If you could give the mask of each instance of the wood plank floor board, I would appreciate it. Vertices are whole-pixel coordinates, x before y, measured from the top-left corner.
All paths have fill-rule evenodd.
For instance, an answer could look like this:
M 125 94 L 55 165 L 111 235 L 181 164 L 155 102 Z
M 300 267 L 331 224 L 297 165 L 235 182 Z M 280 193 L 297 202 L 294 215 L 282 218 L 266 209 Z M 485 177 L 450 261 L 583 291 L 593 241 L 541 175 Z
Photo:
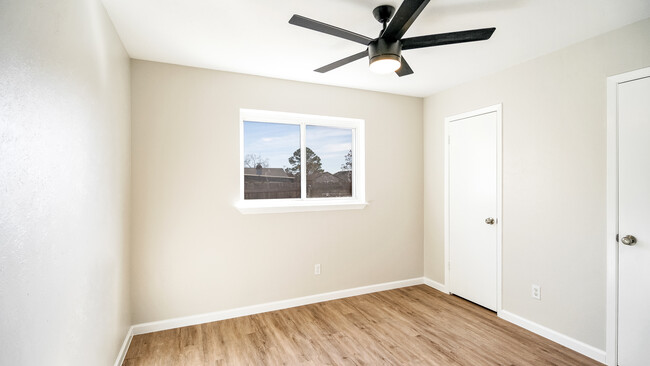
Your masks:
M 186 365 L 190 366 L 257 365 L 434 365 L 446 366 L 489 365 L 515 366 L 540 365 L 568 365 L 585 366 L 602 364 L 497 317 L 493 312 L 459 298 L 441 293 L 424 285 L 410 287 L 358 296 L 232 319 L 135 336 L 125 357 L 124 366 L 157 366 Z

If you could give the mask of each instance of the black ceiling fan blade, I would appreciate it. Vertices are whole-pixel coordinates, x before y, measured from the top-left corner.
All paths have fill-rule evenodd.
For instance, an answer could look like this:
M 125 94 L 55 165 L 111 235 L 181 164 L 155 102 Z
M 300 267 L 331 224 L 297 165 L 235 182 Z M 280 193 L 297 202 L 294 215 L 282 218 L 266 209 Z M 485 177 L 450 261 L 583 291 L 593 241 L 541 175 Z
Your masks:
M 324 66 L 313 71 L 324 73 L 357 60 L 368 56 L 368 50 L 366 50 L 334 62 L 330 64 Z
M 342 38 L 365 45 L 368 45 L 373 39 L 356 33 L 321 22 L 295 14 L 289 19 L 289 23 L 295 25 L 316 31 L 327 34 Z
M 404 0 L 404 1 L 395 14 L 385 30 L 382 34 L 382 38 L 389 40 L 400 40 L 402 37 L 429 2 L 429 0 Z
M 400 77 L 409 75 L 414 73 L 410 66 L 406 61 L 404 57 L 402 55 L 401 61 L 401 65 L 399 69 L 395 71 L 398 76 Z
M 494 32 L 496 28 L 482 28 L 484 29 L 479 29 L 445 33 L 402 39 L 402 49 L 404 50 L 436 46 L 451 44 L 486 40 L 490 38 Z

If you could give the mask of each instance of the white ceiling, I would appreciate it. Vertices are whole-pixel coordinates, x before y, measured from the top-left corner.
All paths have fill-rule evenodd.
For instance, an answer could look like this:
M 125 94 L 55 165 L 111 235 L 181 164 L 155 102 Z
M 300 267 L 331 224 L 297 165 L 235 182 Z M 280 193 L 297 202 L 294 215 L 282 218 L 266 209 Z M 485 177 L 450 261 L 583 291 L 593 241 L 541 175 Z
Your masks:
M 403 51 L 404 56 L 416 73 L 400 78 L 395 75 L 375 75 L 368 70 L 367 59 L 362 59 L 325 74 L 315 73 L 314 69 L 363 50 L 363 45 L 288 24 L 292 14 L 298 14 L 375 38 L 382 27 L 373 17 L 372 10 L 376 5 L 391 4 L 397 8 L 402 1 L 395 0 L 102 0 L 131 58 L 316 83 L 424 97 L 444 89 L 481 77 L 650 16 L 650 0 L 432 0 L 405 35 L 409 37 L 493 26 L 497 28 L 491 39 L 486 41 Z

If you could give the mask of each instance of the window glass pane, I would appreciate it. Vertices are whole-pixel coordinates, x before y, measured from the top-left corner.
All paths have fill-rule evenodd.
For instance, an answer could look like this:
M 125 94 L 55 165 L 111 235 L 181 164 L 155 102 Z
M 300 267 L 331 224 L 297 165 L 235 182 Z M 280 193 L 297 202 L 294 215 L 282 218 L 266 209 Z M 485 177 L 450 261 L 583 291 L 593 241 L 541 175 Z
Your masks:
M 306 130 L 306 143 L 307 197 L 352 197 L 352 129 L 307 125 Z
M 300 125 L 244 121 L 244 199 L 267 199 L 290 198 L 300 198 L 301 192 L 299 172 L 291 167 L 297 153 L 299 164 L 300 156 Z

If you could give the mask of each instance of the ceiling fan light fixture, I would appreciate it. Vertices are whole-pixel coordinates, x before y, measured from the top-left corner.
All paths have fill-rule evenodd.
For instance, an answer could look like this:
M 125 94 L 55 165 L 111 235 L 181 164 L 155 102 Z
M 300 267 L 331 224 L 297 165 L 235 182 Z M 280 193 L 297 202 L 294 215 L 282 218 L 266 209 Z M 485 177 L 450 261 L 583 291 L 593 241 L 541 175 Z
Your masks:
M 370 64 L 369 67 L 372 72 L 379 74 L 388 74 L 397 71 L 401 66 L 401 57 L 396 55 L 392 55 L 384 55 L 378 56 L 370 60 Z
M 376 73 L 383 74 L 391 73 L 397 71 L 401 66 L 401 50 L 402 46 L 400 41 L 387 42 L 385 39 L 380 38 L 368 44 L 368 49 L 370 70 Z

